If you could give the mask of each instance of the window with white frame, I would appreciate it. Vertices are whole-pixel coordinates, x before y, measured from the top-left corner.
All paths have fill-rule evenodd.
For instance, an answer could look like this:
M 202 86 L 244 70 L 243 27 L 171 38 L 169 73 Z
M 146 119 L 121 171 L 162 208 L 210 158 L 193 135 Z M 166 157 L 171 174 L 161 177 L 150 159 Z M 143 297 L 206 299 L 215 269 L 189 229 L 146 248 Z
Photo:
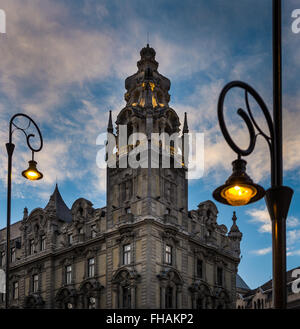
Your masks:
M 167 264 L 171 265 L 172 263 L 172 246 L 168 245 L 166 245 L 165 250 L 165 260 L 166 264 Z
M 42 235 L 40 239 L 40 250 L 43 251 L 46 249 L 46 236 L 44 235 Z
M 19 285 L 18 281 L 17 281 L 13 283 L 13 299 L 15 300 L 19 298 Z
M 71 284 L 72 282 L 72 267 L 71 265 L 67 265 L 65 269 L 65 280 L 66 284 Z
M 39 290 L 39 276 L 38 274 L 34 274 L 32 279 L 33 281 L 33 286 L 32 284 L 33 290 L 32 288 L 33 292 L 33 293 L 37 293 Z
M 12 250 L 11 251 L 10 260 L 12 263 L 16 261 L 16 248 L 14 247 L 10 249 Z
M 29 245 L 30 243 L 29 250 L 29 254 L 32 255 L 34 254 L 35 250 L 35 244 L 34 239 L 31 239 Z
M 95 238 L 97 233 L 96 230 L 96 225 L 94 224 L 92 225 L 91 226 L 91 238 Z
M 89 258 L 88 261 L 88 276 L 89 278 L 94 277 L 95 273 L 95 258 Z
M 71 246 L 73 242 L 73 235 L 72 234 L 68 234 L 68 245 Z
M 5 264 L 5 253 L 3 250 L 0 255 L 0 265 L 2 268 Z
M 127 265 L 131 263 L 131 245 L 129 244 L 127 244 L 123 246 L 123 265 Z

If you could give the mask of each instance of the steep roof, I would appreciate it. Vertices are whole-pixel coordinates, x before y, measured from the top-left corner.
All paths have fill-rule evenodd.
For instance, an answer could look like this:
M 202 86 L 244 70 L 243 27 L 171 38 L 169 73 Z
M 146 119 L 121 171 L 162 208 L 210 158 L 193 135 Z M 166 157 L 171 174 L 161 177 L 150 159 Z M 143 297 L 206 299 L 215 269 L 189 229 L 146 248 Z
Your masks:
M 22 223 L 20 222 L 22 221 L 18 221 L 18 222 L 11 224 L 10 229 L 10 239 L 13 240 L 20 237 L 21 236 L 20 229 Z M 6 227 L 0 230 L 0 243 L 4 241 L 6 241 Z
M 251 290 L 247 284 L 245 282 L 240 276 L 238 273 L 236 276 L 236 288 L 239 288 L 245 290 Z
M 55 189 L 53 193 L 50 197 L 49 201 L 45 208 L 46 211 L 50 211 L 55 213 L 56 217 L 61 220 L 66 222 L 70 222 L 72 221 L 72 217 L 70 209 L 67 206 L 62 198 L 62 197 L 58 189 L 57 183 Z

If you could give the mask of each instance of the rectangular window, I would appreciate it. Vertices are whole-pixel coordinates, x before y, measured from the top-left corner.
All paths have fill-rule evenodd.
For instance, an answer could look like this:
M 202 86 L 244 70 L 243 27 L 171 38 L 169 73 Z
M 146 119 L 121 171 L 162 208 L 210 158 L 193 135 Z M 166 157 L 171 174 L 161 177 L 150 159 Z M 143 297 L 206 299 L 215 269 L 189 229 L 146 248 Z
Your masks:
M 0 257 L 0 265 L 2 268 L 5 264 L 5 252 L 3 252 L 5 251 L 1 252 Z
M 91 225 L 91 238 L 95 238 L 97 233 L 96 230 L 96 225 L 94 224 L 95 225 Z
M 11 263 L 15 262 L 16 258 L 16 249 L 14 246 L 12 249 L 11 247 L 11 252 L 10 259 Z
M 68 245 L 71 246 L 73 242 L 73 235 L 72 234 L 68 234 Z
M 35 250 L 35 248 L 34 239 L 31 239 L 30 242 L 30 247 L 29 254 L 32 255 L 34 254 Z
M 165 250 L 165 260 L 166 264 L 167 264 L 171 265 L 172 263 L 172 247 L 170 245 L 166 245 Z
M 129 207 L 125 209 L 126 213 L 126 214 L 130 214 L 131 212 L 131 208 Z
M 123 264 L 126 265 L 130 264 L 131 262 L 131 245 L 129 244 L 127 244 L 123 246 Z
M 39 278 L 38 274 L 34 274 L 36 275 L 33 275 L 33 293 L 37 293 L 39 290 Z
M 13 283 L 13 299 L 15 299 L 15 300 L 19 298 L 19 285 L 17 281 Z
M 44 235 L 42 235 L 40 239 L 40 250 L 42 251 L 46 250 L 46 236 Z
M 72 282 L 72 267 L 73 266 L 69 265 L 67 267 L 66 265 L 65 272 L 65 280 L 66 284 L 71 284 Z
M 92 258 L 88 259 L 88 277 L 94 277 L 95 273 L 95 258 Z
M 218 267 L 217 270 L 217 285 L 222 286 L 223 284 L 223 269 L 220 267 Z
M 202 278 L 203 272 L 203 261 L 201 259 L 197 259 L 197 276 L 200 278 Z

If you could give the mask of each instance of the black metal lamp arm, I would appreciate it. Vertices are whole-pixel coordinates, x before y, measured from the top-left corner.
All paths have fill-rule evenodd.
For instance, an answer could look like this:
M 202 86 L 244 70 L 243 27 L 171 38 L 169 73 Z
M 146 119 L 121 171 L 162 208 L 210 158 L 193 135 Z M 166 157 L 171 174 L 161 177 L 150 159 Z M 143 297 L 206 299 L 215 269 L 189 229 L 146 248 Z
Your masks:
M 274 183 L 274 171 L 273 169 L 275 153 L 274 150 L 274 133 L 273 122 L 269 111 L 266 105 L 260 95 L 249 85 L 241 81 L 232 81 L 226 85 L 222 90 L 219 97 L 218 104 L 218 117 L 220 128 L 226 141 L 233 151 L 237 153 L 238 157 L 250 155 L 254 150 L 257 136 L 261 135 L 266 141 L 269 147 L 271 160 L 271 178 L 272 186 Z M 224 103 L 226 95 L 230 90 L 237 87 L 243 89 L 245 92 L 245 97 L 246 111 L 240 108 L 237 110 L 237 114 L 243 119 L 247 126 L 250 138 L 249 145 L 247 149 L 242 149 L 238 146 L 236 144 L 231 137 L 226 126 L 224 116 Z M 266 120 L 269 131 L 269 135 L 266 134 L 259 126 L 254 118 L 252 111 L 249 104 L 249 94 L 254 98 L 263 113 Z M 255 131 L 255 127 L 258 132 L 257 134 Z
M 27 115 L 22 113 L 17 113 L 11 118 L 9 126 L 9 143 L 12 144 L 12 136 L 15 130 L 19 130 L 22 131 L 25 135 L 27 144 L 30 150 L 34 153 L 34 152 L 38 152 L 42 149 L 43 145 L 43 139 L 39 128 L 35 122 Z M 39 147 L 34 147 L 31 143 L 31 138 L 33 138 L 36 136 L 33 134 L 28 134 L 27 131 L 31 125 L 32 123 L 36 129 L 38 133 L 39 139 L 40 140 Z M 28 125 L 24 128 L 17 125 L 14 121 L 17 117 L 24 117 L 28 119 Z M 12 128 L 14 127 L 15 129 Z

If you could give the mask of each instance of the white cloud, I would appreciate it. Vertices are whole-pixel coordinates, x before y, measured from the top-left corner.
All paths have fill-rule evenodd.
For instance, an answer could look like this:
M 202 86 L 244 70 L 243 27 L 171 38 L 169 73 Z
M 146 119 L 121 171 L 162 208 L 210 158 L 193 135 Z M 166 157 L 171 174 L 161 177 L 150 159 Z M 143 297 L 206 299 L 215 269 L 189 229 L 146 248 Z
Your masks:
M 293 251 L 289 251 L 287 252 L 287 256 L 300 256 L 300 250 L 297 250 Z
M 291 244 L 289 245 L 295 244 L 295 243 L 300 241 L 300 230 L 291 230 L 287 232 L 287 244 Z
M 260 249 L 251 251 L 251 253 L 256 255 L 261 256 L 268 254 L 272 252 L 272 247 L 268 247 L 266 248 Z
M 272 232 L 272 228 L 270 216 L 266 207 L 264 209 L 260 209 L 254 208 L 246 211 L 246 215 L 247 213 L 251 218 L 250 222 L 255 223 L 259 225 L 258 231 L 263 233 L 265 232 L 270 233 Z M 287 218 L 286 227 L 288 228 L 292 228 L 299 227 L 300 223 L 299 219 L 294 216 L 290 216 Z M 297 234 L 300 234 L 300 229 L 299 231 L 295 230 L 291 230 L 287 231 L 287 236 L 290 237 L 289 244 L 295 243 Z
M 259 232 L 263 232 L 271 233 L 272 229 L 270 217 L 268 212 L 266 208 L 264 209 L 257 209 L 253 208 L 255 209 L 247 210 L 246 212 L 252 219 L 249 221 L 251 222 L 259 224 Z

